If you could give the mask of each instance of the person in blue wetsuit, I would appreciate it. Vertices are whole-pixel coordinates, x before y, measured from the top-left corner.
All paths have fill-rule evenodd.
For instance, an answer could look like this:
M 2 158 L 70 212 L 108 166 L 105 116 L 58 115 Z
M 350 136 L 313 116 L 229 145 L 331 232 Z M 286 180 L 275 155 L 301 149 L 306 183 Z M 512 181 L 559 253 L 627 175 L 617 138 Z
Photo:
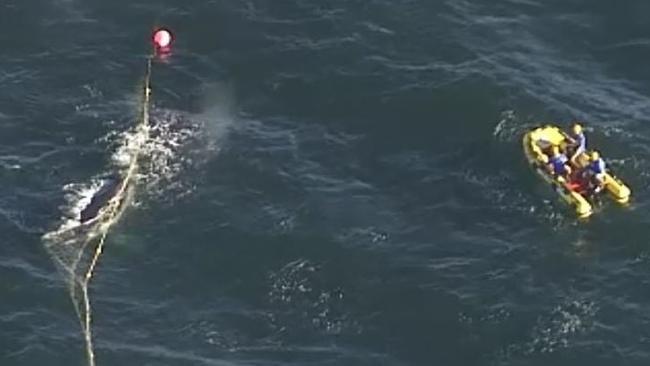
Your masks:
M 582 126 L 578 123 L 574 123 L 572 126 L 571 132 L 568 137 L 568 147 L 567 151 L 570 156 L 569 160 L 573 163 L 575 163 L 577 157 L 586 151 L 586 137 L 583 130 Z
M 592 193 L 598 193 L 604 188 L 605 182 L 606 165 L 604 161 L 600 156 L 599 151 L 592 151 L 589 157 L 590 159 L 589 164 L 585 167 L 583 179 L 587 180 L 591 184 L 592 188 Z
M 552 146 L 551 151 L 551 155 L 549 159 L 548 164 L 549 172 L 557 177 L 561 177 L 565 179 L 569 176 L 571 172 L 571 168 L 567 164 L 568 160 L 566 155 L 562 154 L 558 146 Z

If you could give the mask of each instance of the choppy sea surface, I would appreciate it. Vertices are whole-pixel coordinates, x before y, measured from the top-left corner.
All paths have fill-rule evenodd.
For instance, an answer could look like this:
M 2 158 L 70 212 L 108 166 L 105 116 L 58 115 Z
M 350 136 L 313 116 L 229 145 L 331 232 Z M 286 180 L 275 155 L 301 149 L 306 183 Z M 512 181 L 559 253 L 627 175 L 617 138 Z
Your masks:
M 279 365 L 504 365 L 648 365 L 650 361 L 650 147 L 650 24 L 650 1 L 562 0 L 435 0 L 296 1 L 4 0 L 0 8 L 0 365 L 86 365 L 84 342 L 64 278 L 42 237 L 72 218 L 104 177 L 114 168 L 138 118 L 139 96 L 152 28 L 165 24 L 177 35 L 172 55 L 153 64 L 151 126 L 129 206 L 111 230 L 91 284 L 96 365 Z M 588 222 L 580 222 L 527 167 L 521 149 L 521 135 L 535 125 L 552 122 L 565 126 L 574 119 L 585 121 L 590 145 L 598 147 L 613 170 L 633 188 L 632 204 L 625 208 L 606 202 Z

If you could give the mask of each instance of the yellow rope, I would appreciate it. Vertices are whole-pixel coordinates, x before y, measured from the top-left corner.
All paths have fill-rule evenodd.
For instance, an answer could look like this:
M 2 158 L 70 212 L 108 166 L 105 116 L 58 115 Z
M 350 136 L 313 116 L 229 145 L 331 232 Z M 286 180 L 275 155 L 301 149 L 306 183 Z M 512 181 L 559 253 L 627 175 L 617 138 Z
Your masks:
M 118 191 L 109 202 L 104 218 L 99 223 L 101 232 L 97 246 L 87 271 L 83 279 L 79 284 L 82 291 L 84 311 L 84 316 L 82 321 L 80 306 L 74 295 L 74 287 L 71 288 L 75 308 L 82 324 L 86 346 L 86 352 L 89 366 L 95 366 L 95 357 L 92 339 L 91 322 L 91 305 L 88 290 L 88 286 L 93 276 L 95 268 L 102 253 L 107 235 L 113 220 L 119 212 L 121 204 L 125 198 L 130 183 L 137 171 L 139 151 L 135 151 L 135 155 L 132 159 L 126 174 Z M 136 136 L 140 133 L 146 133 L 144 143 L 148 137 L 149 119 L 149 107 L 151 91 L 150 84 L 152 61 L 152 57 L 148 57 L 144 83 L 143 97 L 142 102 L 141 121 Z

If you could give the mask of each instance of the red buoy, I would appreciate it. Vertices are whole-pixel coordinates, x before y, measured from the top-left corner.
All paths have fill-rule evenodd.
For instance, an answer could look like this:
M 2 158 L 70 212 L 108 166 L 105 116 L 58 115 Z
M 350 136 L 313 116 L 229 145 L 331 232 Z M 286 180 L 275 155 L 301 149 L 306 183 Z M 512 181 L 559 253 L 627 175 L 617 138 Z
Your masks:
M 153 42 L 155 47 L 159 50 L 169 50 L 170 46 L 173 41 L 173 37 L 170 31 L 166 29 L 162 28 L 155 31 L 153 35 Z

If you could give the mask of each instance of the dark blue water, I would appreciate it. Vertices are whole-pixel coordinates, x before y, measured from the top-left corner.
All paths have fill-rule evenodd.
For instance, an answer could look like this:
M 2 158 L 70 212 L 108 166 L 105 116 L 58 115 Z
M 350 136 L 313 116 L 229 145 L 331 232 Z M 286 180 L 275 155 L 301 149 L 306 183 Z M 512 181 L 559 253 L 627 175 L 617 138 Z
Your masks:
M 647 365 L 650 360 L 650 250 L 648 244 L 650 214 L 649 85 L 650 27 L 648 2 L 499 0 L 495 1 L 178 1 L 5 1 L 0 6 L 0 351 L 1 365 L 87 365 L 81 329 L 56 259 L 44 247 L 42 235 L 56 229 L 100 176 L 110 173 L 123 139 L 137 123 L 140 91 L 152 28 L 168 25 L 177 35 L 173 55 L 153 65 L 152 129 L 130 207 L 112 228 L 90 288 L 97 365 Z M 608 202 L 587 222 L 580 222 L 526 166 L 521 149 L 521 135 L 540 122 L 567 124 L 575 118 L 585 122 L 590 144 L 599 148 L 612 168 L 634 191 L 629 209 Z M 79 248 L 61 246 L 60 257 L 68 261 Z

